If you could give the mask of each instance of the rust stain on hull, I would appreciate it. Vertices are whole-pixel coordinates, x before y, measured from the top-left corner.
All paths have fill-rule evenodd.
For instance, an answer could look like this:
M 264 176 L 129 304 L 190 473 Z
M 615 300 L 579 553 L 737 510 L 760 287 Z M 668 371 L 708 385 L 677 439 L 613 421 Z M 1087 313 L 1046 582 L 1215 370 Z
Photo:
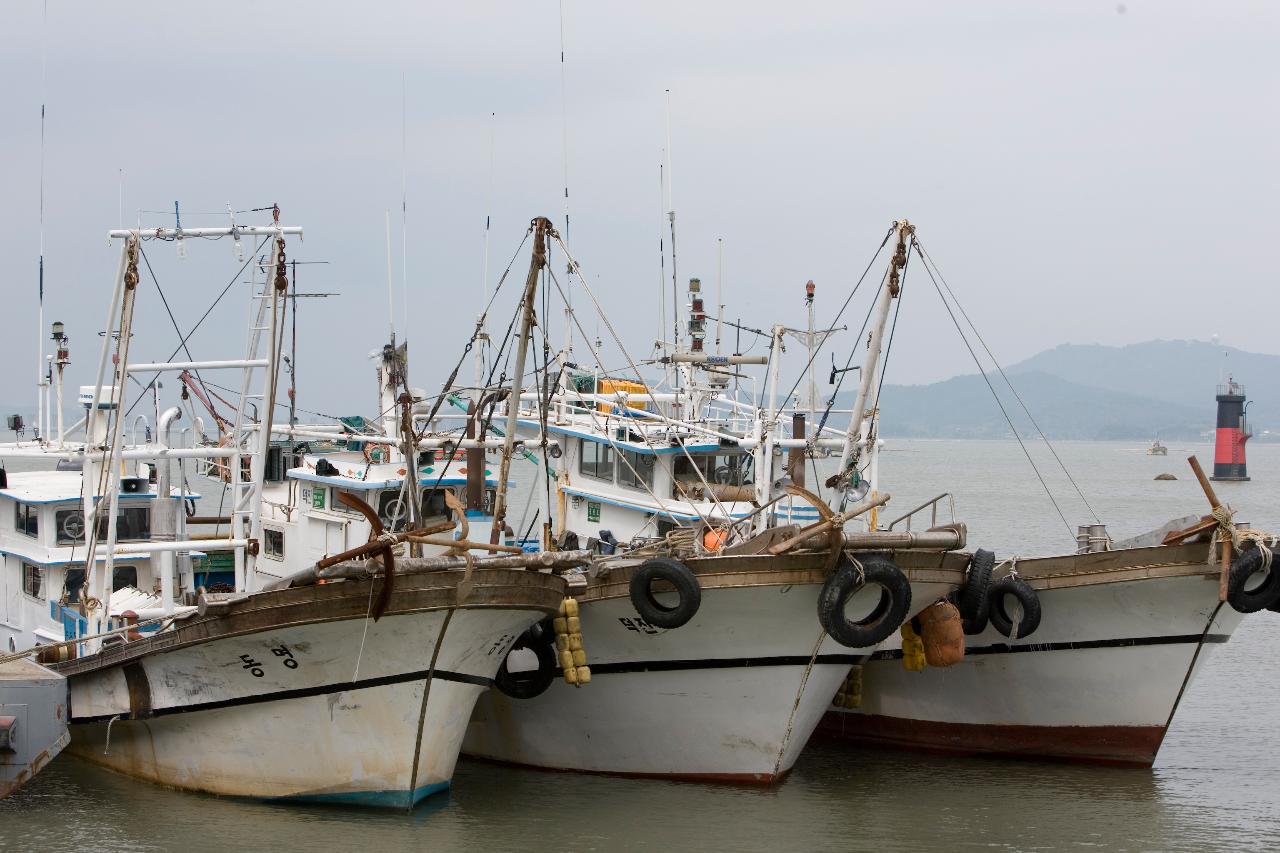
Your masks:
M 1048 726 L 975 724 L 912 720 L 884 716 L 827 712 L 814 735 L 872 746 L 964 755 L 980 755 L 1147 768 L 1152 765 L 1165 733 L 1165 726 Z

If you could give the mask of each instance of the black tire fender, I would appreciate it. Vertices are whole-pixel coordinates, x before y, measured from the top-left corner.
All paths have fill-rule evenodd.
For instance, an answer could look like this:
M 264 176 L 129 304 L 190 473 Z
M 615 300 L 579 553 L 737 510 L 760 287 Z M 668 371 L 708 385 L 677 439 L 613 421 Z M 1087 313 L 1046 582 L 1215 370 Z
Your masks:
M 503 660 L 494 679 L 494 685 L 500 692 L 514 699 L 530 699 L 540 695 L 547 690 L 559 673 L 558 663 L 554 643 L 554 633 L 548 625 L 536 624 L 521 635 Z M 528 649 L 534 652 L 537 658 L 538 666 L 536 670 L 516 672 L 509 671 L 507 664 L 511 653 L 522 649 Z
M 1241 613 L 1251 613 L 1266 609 L 1274 609 L 1280 605 L 1280 566 L 1272 565 L 1268 568 L 1266 576 L 1262 582 L 1251 589 L 1247 588 L 1248 581 L 1259 572 L 1264 570 L 1265 556 L 1261 548 L 1255 546 L 1244 550 L 1236 558 L 1229 569 L 1227 601 L 1234 609 Z
M 864 555 L 855 560 L 843 555 L 834 572 L 823 585 L 818 598 L 818 620 L 823 629 L 837 642 L 849 648 L 866 648 L 880 644 L 897 630 L 909 614 L 911 603 L 911 586 L 904 573 L 886 557 L 879 555 Z M 850 620 L 844 611 L 850 597 L 870 583 L 881 587 L 880 601 L 870 614 L 859 620 Z
M 1016 597 L 1024 612 L 1018 627 L 1017 639 L 1028 637 L 1038 629 L 1042 615 L 1042 607 L 1037 593 L 1027 582 L 1015 575 L 1006 575 L 990 587 L 988 616 L 992 627 L 1006 637 L 1013 637 L 1014 629 L 1014 622 L 1005 605 L 1005 596 L 1010 595 Z
M 696 577 L 686 565 L 674 559 L 663 557 L 656 557 L 646 561 L 631 577 L 629 585 L 630 600 L 639 615 L 652 626 L 665 629 L 679 628 L 689 622 L 698 611 L 701 601 L 701 587 Z M 652 591 L 653 581 L 664 581 L 674 588 L 680 599 L 674 606 L 668 607 L 657 600 Z
M 967 572 L 966 582 L 959 592 L 957 605 L 963 620 L 964 634 L 969 635 L 981 634 L 987 626 L 989 616 L 991 579 L 996 560 L 993 552 L 983 549 L 976 549 L 972 557 Z

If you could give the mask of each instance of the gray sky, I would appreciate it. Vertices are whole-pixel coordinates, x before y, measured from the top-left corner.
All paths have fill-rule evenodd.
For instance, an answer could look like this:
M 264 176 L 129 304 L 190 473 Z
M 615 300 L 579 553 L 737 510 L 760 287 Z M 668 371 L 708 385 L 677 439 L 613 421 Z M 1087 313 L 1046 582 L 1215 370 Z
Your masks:
M 1277 223 L 1276 110 L 1280 8 L 1271 3 L 1076 2 L 1062 3 L 566 3 L 568 142 L 573 249 L 636 357 L 646 355 L 657 332 L 659 165 L 664 143 L 664 89 L 670 88 L 680 275 L 714 283 L 716 238 L 723 238 L 728 311 L 751 325 L 804 324 L 803 283 L 817 281 L 820 322 L 831 316 L 894 217 L 908 216 L 999 356 L 1008 363 L 1065 341 L 1119 344 L 1152 338 L 1221 338 L 1243 349 L 1276 353 L 1276 272 L 1269 252 Z M 301 404 L 322 411 L 369 410 L 373 403 L 367 354 L 386 338 L 384 210 L 393 210 L 397 291 L 400 284 L 401 74 L 407 82 L 408 270 L 414 385 L 437 388 L 465 341 L 480 303 L 483 222 L 489 205 L 490 113 L 497 113 L 490 278 L 499 275 L 534 214 L 563 218 L 559 27 L 556 3 L 81 3 L 53 0 L 49 2 L 45 202 L 46 320 L 62 319 L 73 337 L 72 386 L 89 381 L 117 255 L 103 236 L 118 220 L 118 172 L 125 170 L 124 219 L 182 201 L 187 225 L 224 222 L 200 213 L 281 203 L 285 219 L 308 229 L 289 256 L 332 263 L 305 268 L 300 289 L 341 291 L 341 298 L 307 303 L 300 334 Z M 42 25 L 40 0 L 10 0 L 0 14 L 0 193 L 0 240 L 7 322 L 0 401 L 26 401 L 34 378 Z M 889 381 L 926 382 L 967 371 L 970 364 L 921 270 L 909 279 Z M 199 244 L 181 265 L 167 244 L 147 249 L 181 325 L 188 329 L 236 269 L 226 242 Z M 198 358 L 240 352 L 246 301 L 229 298 L 191 343 Z M 167 357 L 177 340 L 145 275 L 137 356 Z M 505 329 L 515 285 L 494 318 Z M 168 215 L 144 214 L 144 224 L 172 224 Z M 867 301 L 858 299 L 849 321 L 860 324 Z

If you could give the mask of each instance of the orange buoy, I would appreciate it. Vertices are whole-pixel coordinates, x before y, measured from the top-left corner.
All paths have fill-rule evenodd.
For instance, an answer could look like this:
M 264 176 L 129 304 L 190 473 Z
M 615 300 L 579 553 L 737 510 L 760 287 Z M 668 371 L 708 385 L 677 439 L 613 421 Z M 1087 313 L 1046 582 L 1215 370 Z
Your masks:
M 718 552 L 726 543 L 728 535 L 726 530 L 715 528 L 710 528 L 704 533 L 703 540 L 704 548 L 709 552 Z

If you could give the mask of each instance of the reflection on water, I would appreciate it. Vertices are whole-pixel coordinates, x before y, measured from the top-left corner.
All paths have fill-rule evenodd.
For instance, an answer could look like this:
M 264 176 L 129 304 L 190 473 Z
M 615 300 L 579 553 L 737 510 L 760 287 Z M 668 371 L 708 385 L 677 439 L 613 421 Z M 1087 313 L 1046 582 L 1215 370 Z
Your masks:
M 64 756 L 18 796 L 0 803 L 0 851 L 94 851 L 353 850 L 375 853 L 426 850 L 516 851 L 709 850 L 741 851 L 840 850 L 914 851 L 927 849 L 1168 851 L 1269 850 L 1280 846 L 1280 682 L 1274 650 L 1280 647 L 1280 615 L 1264 613 L 1246 619 L 1231 643 L 1218 650 L 1186 697 L 1153 771 L 904 754 L 816 742 L 806 750 L 788 781 L 771 790 L 529 771 L 462 761 L 451 793 L 430 799 L 411 814 L 338 808 L 272 805 L 175 792 L 133 781 Z M 957 492 L 957 514 L 970 524 L 971 541 L 1007 554 L 1069 549 L 1067 534 L 1012 444 L 972 442 L 892 442 L 884 460 L 885 487 L 904 510 L 948 488 Z M 1059 449 L 1096 510 L 1118 538 L 1140 532 L 1175 516 L 1203 512 L 1205 503 L 1176 446 L 1167 458 L 1145 456 L 1141 447 L 1070 442 Z M 1280 531 L 1280 445 L 1250 446 L 1251 484 L 1219 484 L 1220 494 L 1258 527 Z M 1089 520 L 1082 504 L 1061 500 L 1072 524 Z M 1164 470 L 1179 475 L 1177 483 L 1151 481 Z M 1211 448 L 1197 447 L 1201 459 L 1211 459 Z

